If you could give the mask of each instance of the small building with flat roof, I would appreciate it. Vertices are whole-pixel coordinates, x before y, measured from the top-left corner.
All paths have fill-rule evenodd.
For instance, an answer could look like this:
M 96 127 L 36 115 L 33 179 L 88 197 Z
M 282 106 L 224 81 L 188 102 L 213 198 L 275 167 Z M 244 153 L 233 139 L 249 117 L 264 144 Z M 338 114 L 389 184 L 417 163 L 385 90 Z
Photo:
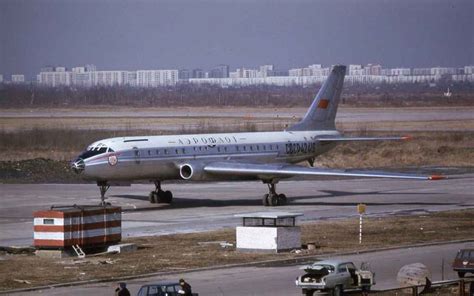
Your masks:
M 280 212 L 256 212 L 258 213 L 239 214 L 234 216 L 242 219 L 242 226 L 236 227 L 236 247 L 238 251 L 259 252 L 279 252 L 292 250 L 301 248 L 301 231 L 300 227 L 296 225 L 296 218 L 304 215 L 300 213 Z

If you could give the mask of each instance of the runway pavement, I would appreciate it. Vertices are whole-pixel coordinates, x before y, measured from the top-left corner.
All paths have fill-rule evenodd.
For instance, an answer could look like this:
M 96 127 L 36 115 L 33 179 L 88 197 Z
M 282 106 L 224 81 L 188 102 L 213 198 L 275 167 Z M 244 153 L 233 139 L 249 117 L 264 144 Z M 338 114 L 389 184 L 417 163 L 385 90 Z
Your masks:
M 166 281 L 176 281 L 180 278 L 185 278 L 193 286 L 193 291 L 203 295 L 223 295 L 227 296 L 264 295 L 301 295 L 301 290 L 296 287 L 294 282 L 297 276 L 301 275 L 300 264 L 261 266 L 222 269 L 151 277 L 127 281 L 131 294 L 135 296 L 141 285 Z M 459 248 L 474 247 L 474 243 L 457 243 L 452 244 L 414 248 L 399 249 L 369 253 L 333 257 L 333 259 L 352 261 L 358 266 L 363 262 L 369 263 L 371 271 L 375 272 L 376 284 L 373 289 L 378 290 L 399 287 L 395 277 L 403 265 L 420 262 L 426 265 L 432 274 L 431 280 L 436 281 L 452 279 L 456 279 L 457 275 L 452 271 L 451 264 Z M 14 294 L 15 295 L 103 295 L 112 294 L 115 288 L 115 282 L 60 288 Z
M 138 109 L 130 110 L 130 108 L 116 109 L 113 111 L 103 109 L 95 110 L 87 109 L 83 110 L 69 109 L 43 109 L 33 110 L 23 109 L 19 110 L 13 109 L 0 110 L 0 118 L 102 118 L 115 117 L 122 118 L 126 117 L 133 118 L 147 118 L 160 117 L 164 118 L 185 117 L 220 117 L 273 118 L 277 117 L 282 118 L 303 117 L 308 107 L 288 108 L 244 108 L 172 108 Z M 337 116 L 338 121 L 358 122 L 399 121 L 424 121 L 463 120 L 474 120 L 473 107 L 415 107 L 393 108 L 355 108 L 341 106 Z
M 123 236 L 160 235 L 174 233 L 196 232 L 237 226 L 241 220 L 234 218 L 234 214 L 261 211 L 286 211 L 301 212 L 305 214 L 299 221 L 303 223 L 320 219 L 337 219 L 356 215 L 356 204 L 366 202 L 368 215 L 419 214 L 430 212 L 474 207 L 473 189 L 474 173 L 452 176 L 450 180 L 428 181 L 373 179 L 319 180 L 311 181 L 281 181 L 277 187 L 277 192 L 286 194 L 290 200 L 288 205 L 276 208 L 266 208 L 261 205 L 261 196 L 268 190 L 264 184 L 257 182 L 189 183 L 164 184 L 164 189 L 173 191 L 175 197 L 173 205 L 153 205 L 148 202 L 148 194 L 154 185 L 139 184 L 128 187 L 112 187 L 107 194 L 109 202 L 123 207 Z M 52 205 L 99 204 L 99 194 L 97 186 L 93 184 L 72 185 L 68 184 L 0 184 L 0 245 L 31 245 L 33 236 L 32 213 L 36 210 L 48 209 Z

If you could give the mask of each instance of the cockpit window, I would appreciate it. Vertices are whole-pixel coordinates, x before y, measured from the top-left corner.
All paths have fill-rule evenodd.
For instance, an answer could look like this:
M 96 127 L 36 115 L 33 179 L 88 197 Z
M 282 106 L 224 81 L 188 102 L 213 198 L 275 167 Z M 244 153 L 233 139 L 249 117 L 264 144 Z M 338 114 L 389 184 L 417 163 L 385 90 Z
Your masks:
M 113 150 L 103 144 L 99 144 L 95 146 L 89 146 L 87 150 L 82 153 L 78 158 L 85 159 L 101 154 L 108 152 L 113 152 Z

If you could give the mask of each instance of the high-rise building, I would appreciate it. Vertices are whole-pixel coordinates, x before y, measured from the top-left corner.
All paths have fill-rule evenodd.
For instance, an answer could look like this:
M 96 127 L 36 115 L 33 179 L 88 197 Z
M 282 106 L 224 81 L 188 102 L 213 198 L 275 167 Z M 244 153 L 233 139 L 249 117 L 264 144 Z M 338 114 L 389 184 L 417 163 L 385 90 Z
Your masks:
M 137 70 L 137 86 L 142 87 L 170 86 L 177 84 L 178 78 L 178 70 Z
M 259 67 L 258 76 L 261 77 L 269 77 L 274 75 L 273 70 L 274 72 L 274 65 L 270 64 L 268 65 L 263 65 Z
M 409 68 L 392 68 L 394 69 L 389 69 L 391 70 L 390 73 L 391 76 L 410 76 L 411 74 L 411 69 Z
M 128 75 L 128 71 L 93 71 L 92 73 L 91 71 L 92 84 L 95 85 L 107 86 L 124 85 Z
M 474 74 L 474 66 L 465 66 L 464 69 L 464 74 Z
M 178 78 L 182 80 L 190 80 L 188 79 L 192 78 L 192 71 L 187 69 L 181 69 L 183 70 L 179 70 Z
M 456 74 L 456 68 L 449 67 L 434 67 L 432 68 L 431 69 L 431 75 L 452 75 Z
M 229 76 L 229 67 L 230 66 L 221 64 L 213 68 L 209 73 L 209 78 L 228 78 Z
M 431 75 L 431 68 L 414 68 L 412 72 L 412 75 L 418 76 L 421 75 Z
M 11 75 L 11 82 L 14 83 L 24 83 L 25 81 L 25 76 L 22 74 L 15 74 Z
M 205 78 L 205 74 L 203 70 L 201 69 L 193 69 L 192 72 L 192 78 Z
M 125 84 L 132 86 L 136 86 L 137 84 L 137 72 L 135 71 L 129 71 L 127 74 L 127 78 Z

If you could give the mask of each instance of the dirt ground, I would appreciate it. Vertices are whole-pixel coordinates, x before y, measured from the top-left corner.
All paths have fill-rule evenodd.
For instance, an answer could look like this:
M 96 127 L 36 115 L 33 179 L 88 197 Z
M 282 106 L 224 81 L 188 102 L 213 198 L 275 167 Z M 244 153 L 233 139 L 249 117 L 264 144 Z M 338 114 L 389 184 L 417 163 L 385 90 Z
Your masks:
M 443 212 L 419 216 L 402 216 L 365 219 L 365 233 L 362 246 L 358 242 L 358 219 L 354 218 L 335 221 L 323 221 L 302 225 L 302 244 L 315 243 L 316 250 L 275 254 L 240 253 L 235 250 L 235 230 L 231 229 L 201 233 L 169 235 L 165 236 L 127 239 L 123 241 L 138 244 L 137 252 L 112 255 L 108 254 L 84 259 L 50 259 L 40 258 L 30 254 L 16 255 L 0 253 L 0 290 L 38 286 L 64 282 L 93 279 L 103 279 L 147 273 L 182 270 L 193 268 L 278 259 L 295 259 L 310 255 L 328 254 L 340 252 L 363 250 L 392 246 L 401 246 L 412 244 L 474 238 L 474 209 L 457 211 Z M 232 243 L 232 247 L 223 248 L 217 243 L 202 244 L 202 242 L 217 242 L 222 241 Z

